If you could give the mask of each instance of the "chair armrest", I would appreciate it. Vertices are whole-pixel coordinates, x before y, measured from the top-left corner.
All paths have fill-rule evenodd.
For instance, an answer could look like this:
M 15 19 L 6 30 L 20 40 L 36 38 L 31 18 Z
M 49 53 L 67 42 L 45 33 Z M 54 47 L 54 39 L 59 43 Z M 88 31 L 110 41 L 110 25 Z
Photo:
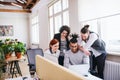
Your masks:
M 32 66 L 35 66 L 35 64 L 28 64 L 29 67 L 32 68 Z

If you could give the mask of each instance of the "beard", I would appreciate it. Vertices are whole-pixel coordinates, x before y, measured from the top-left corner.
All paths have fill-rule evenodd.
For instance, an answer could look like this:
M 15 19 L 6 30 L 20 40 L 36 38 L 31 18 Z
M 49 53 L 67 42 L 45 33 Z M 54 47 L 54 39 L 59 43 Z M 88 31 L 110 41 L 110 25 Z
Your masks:
M 78 52 L 79 49 L 78 48 L 75 50 L 70 50 L 74 53 Z

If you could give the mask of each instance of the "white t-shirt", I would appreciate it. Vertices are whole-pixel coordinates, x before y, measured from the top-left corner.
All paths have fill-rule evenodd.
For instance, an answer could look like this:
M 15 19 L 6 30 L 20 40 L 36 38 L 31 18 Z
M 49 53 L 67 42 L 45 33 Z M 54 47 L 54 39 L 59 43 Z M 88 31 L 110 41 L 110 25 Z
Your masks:
M 68 68 L 70 65 L 75 65 L 88 63 L 89 60 L 87 62 L 86 59 L 87 57 L 89 59 L 85 54 L 79 50 L 78 52 L 74 53 L 70 50 L 68 50 L 65 54 L 64 62 L 64 66 Z
M 103 53 L 101 53 L 97 51 L 91 47 L 94 42 L 98 39 L 98 37 L 95 33 L 91 33 L 89 36 L 89 38 L 87 42 L 83 45 L 81 44 L 83 44 L 83 41 L 79 35 L 78 42 L 78 43 L 81 47 L 81 45 L 86 49 L 89 50 L 91 50 L 95 56 L 96 57 L 102 54 Z
M 50 49 L 48 49 L 43 53 L 45 54 L 49 54 L 53 55 L 57 57 L 59 57 L 60 51 L 58 50 L 57 49 L 56 53 L 51 53 Z

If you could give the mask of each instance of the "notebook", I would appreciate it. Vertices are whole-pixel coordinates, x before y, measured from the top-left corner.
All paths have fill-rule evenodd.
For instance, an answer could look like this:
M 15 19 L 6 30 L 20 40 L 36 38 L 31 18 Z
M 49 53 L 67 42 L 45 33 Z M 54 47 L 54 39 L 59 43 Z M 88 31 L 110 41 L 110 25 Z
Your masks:
M 44 56 L 45 58 L 50 60 L 58 64 L 58 57 L 56 55 L 50 54 L 45 53 Z

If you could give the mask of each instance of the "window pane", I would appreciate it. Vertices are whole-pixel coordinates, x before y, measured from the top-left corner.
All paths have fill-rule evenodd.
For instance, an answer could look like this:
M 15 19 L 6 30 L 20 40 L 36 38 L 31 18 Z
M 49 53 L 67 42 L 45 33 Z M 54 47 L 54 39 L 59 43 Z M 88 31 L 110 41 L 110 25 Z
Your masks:
M 35 24 L 36 23 L 36 19 L 35 16 L 32 20 L 32 24 Z
M 58 33 L 61 26 L 62 26 L 61 19 L 61 15 L 59 15 L 55 17 L 55 33 Z
M 35 33 L 34 34 L 35 30 L 35 26 L 32 26 L 32 43 L 36 42 L 35 41 L 35 37 L 34 35 Z
M 108 48 L 110 52 L 110 50 L 115 51 L 120 51 L 120 33 L 119 28 L 120 24 L 119 20 L 120 22 L 120 15 L 116 15 L 116 16 L 109 17 L 107 18 L 101 19 L 101 32 L 102 38 L 106 41 L 107 45 L 107 50 Z
M 50 18 L 50 39 L 52 39 L 54 34 L 53 22 L 53 18 Z
M 32 29 L 32 43 L 39 43 L 39 29 L 38 24 L 37 24 L 33 26 Z
M 39 25 L 38 16 L 35 16 L 32 20 L 32 25 L 31 30 L 32 36 L 31 34 L 32 39 L 32 43 L 39 43 Z
M 50 6 L 49 9 L 49 16 L 52 16 L 53 14 L 53 6 Z
M 57 13 L 61 11 L 61 0 L 59 1 L 54 4 L 54 14 Z
M 63 6 L 63 10 L 67 8 L 68 8 L 68 0 L 62 0 Z
M 34 17 L 36 18 L 36 23 L 40 22 L 38 21 L 39 17 L 38 16 Z
M 65 12 L 63 12 L 63 25 L 69 25 L 69 12 L 67 11 Z
M 32 24 L 34 24 L 38 22 L 38 16 L 34 17 L 32 20 Z

